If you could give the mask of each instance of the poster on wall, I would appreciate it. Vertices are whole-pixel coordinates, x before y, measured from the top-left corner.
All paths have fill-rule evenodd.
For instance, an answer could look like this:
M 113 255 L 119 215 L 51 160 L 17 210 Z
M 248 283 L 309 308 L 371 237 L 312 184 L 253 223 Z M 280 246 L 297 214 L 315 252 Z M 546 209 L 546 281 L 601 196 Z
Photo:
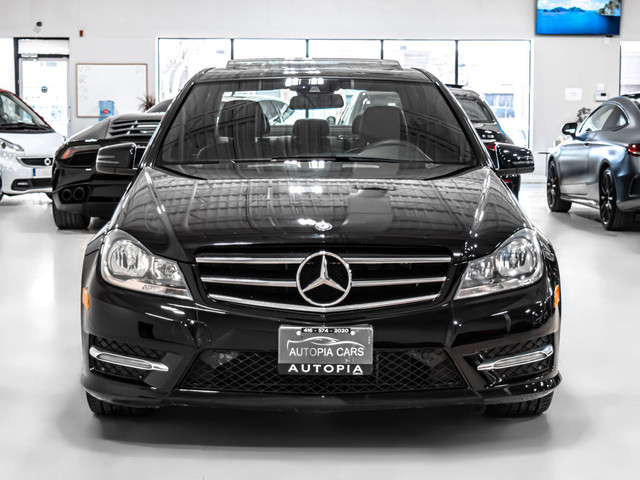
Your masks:
M 76 64 L 77 117 L 99 118 L 101 110 L 100 102 L 108 99 L 113 102 L 114 107 L 111 114 L 116 115 L 126 113 L 138 112 L 141 99 L 147 95 L 147 64 Z
M 552 35 L 619 35 L 620 31 L 621 9 L 622 0 L 538 0 L 537 5 L 536 33 Z

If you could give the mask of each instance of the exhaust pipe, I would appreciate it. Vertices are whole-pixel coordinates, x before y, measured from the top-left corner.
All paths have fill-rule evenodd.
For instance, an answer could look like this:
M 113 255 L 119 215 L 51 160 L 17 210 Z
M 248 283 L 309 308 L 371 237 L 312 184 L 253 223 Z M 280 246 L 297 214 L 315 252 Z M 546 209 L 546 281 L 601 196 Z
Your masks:
M 73 200 L 79 202 L 83 201 L 86 195 L 85 190 L 84 188 L 80 187 L 76 187 L 73 191 Z
M 61 200 L 66 203 L 70 201 L 72 198 L 72 193 L 70 189 L 69 189 L 66 188 L 61 191 L 60 196 Z

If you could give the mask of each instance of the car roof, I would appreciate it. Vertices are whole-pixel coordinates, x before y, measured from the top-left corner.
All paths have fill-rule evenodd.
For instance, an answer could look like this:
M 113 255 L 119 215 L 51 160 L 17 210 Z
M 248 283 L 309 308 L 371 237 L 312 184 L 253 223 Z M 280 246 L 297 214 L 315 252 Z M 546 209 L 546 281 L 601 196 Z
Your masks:
M 201 72 L 201 76 L 196 81 L 197 83 L 223 79 L 256 78 L 272 78 L 291 77 L 296 75 L 305 76 L 329 76 L 359 78 L 373 78 L 409 81 L 432 82 L 433 78 L 416 69 L 405 69 L 395 60 L 345 59 L 322 59 L 300 58 L 298 59 L 261 59 L 231 60 L 224 69 L 211 68 Z
M 476 92 L 472 90 L 464 88 L 463 86 L 459 85 L 453 85 L 447 84 L 447 88 L 456 96 L 465 96 L 480 97 L 480 95 Z

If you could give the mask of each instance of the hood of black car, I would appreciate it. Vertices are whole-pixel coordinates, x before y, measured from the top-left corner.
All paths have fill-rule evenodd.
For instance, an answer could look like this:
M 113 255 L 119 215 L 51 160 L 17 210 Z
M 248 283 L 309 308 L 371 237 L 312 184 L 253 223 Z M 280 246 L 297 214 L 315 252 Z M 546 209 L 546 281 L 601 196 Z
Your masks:
M 530 225 L 514 197 L 489 168 L 468 169 L 441 177 L 424 179 L 434 175 L 415 168 L 404 168 L 395 164 L 370 164 L 368 169 L 340 165 L 327 169 L 302 168 L 299 172 L 275 165 L 270 170 L 252 168 L 248 165 L 234 168 L 212 166 L 197 175 L 156 168 L 145 168 L 138 175 L 122 200 L 111 224 L 111 228 L 120 228 L 135 237 L 156 254 L 190 263 L 197 253 L 236 246 L 240 251 L 250 245 L 311 246 L 351 245 L 436 247 L 448 249 L 459 260 L 481 256 L 491 252 L 517 229 Z

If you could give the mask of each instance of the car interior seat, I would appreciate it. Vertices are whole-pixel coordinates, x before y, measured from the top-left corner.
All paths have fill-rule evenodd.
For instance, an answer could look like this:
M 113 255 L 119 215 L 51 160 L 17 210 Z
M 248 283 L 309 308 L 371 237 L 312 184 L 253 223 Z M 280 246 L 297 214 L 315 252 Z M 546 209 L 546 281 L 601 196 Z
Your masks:
M 299 155 L 319 153 L 325 153 L 329 151 L 330 147 L 330 141 L 329 136 L 330 130 L 328 122 L 323 119 L 299 119 L 294 123 L 292 131 L 293 139 L 293 146 L 295 154 Z
M 359 123 L 359 146 L 363 147 L 369 144 L 384 140 L 400 140 L 406 138 L 406 124 L 402 110 L 400 108 L 391 106 L 373 106 L 366 109 L 362 115 L 362 119 Z

